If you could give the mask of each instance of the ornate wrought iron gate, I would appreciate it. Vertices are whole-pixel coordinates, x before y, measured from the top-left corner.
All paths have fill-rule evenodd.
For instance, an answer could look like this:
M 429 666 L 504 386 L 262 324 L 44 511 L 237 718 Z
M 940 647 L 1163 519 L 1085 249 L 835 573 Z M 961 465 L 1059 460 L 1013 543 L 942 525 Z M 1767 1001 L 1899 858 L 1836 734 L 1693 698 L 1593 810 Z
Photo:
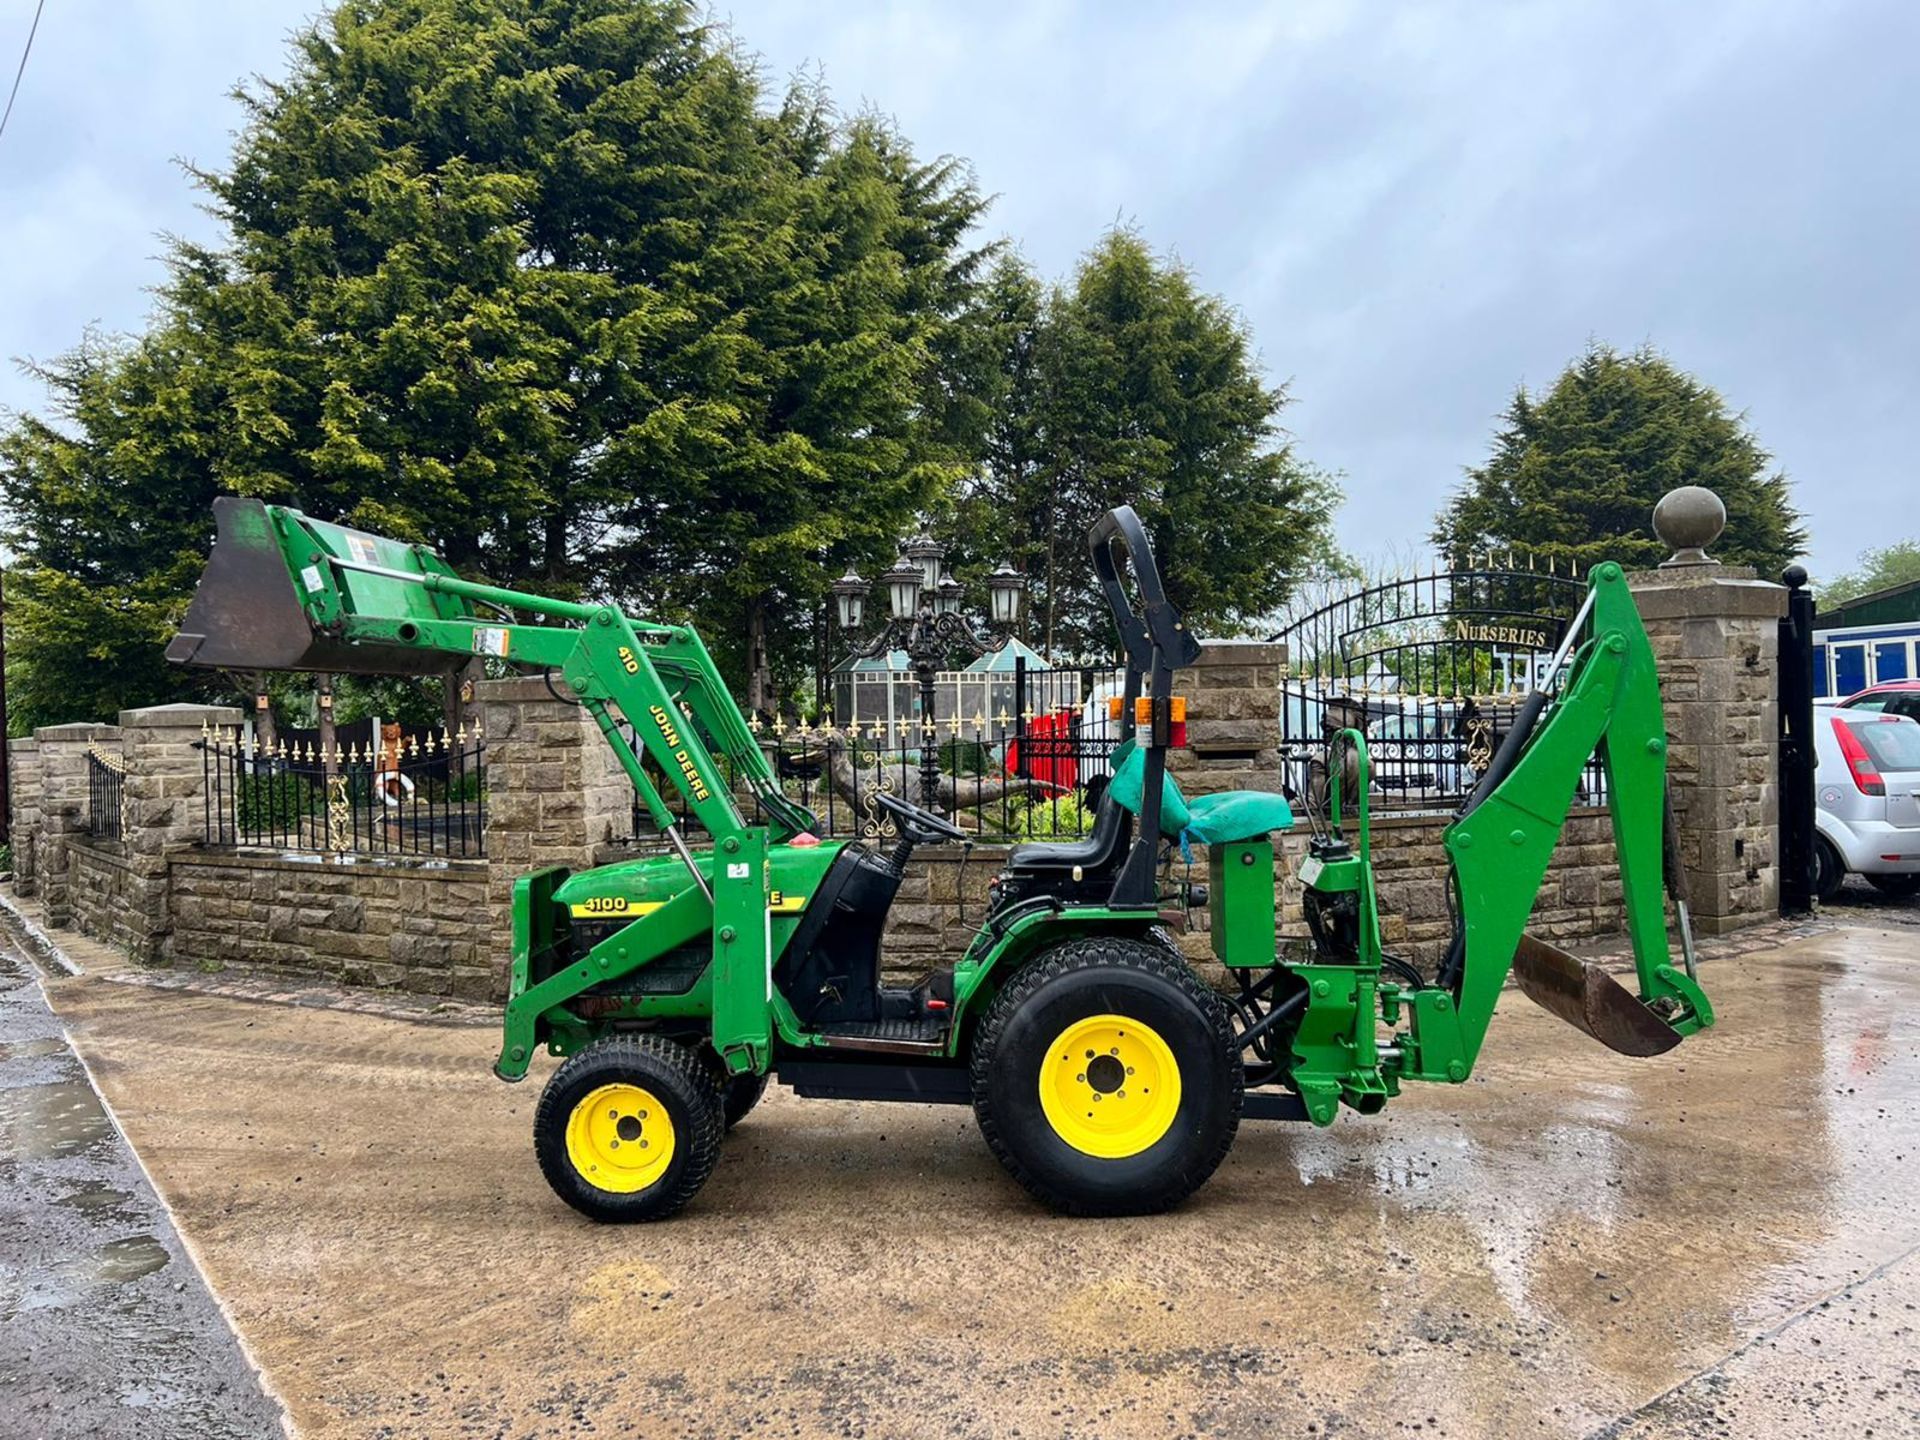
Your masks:
M 1446 809 L 1468 794 L 1531 685 L 1540 679 L 1585 596 L 1586 582 L 1563 567 L 1491 562 L 1488 566 L 1399 578 L 1370 586 L 1312 609 L 1271 637 L 1289 648 L 1279 696 L 1283 785 L 1293 796 L 1318 804 L 1325 782 L 1321 769 L 1328 735 L 1345 726 L 1361 728 L 1369 739 L 1374 806 L 1409 810 Z M 1603 798 L 1603 781 L 1595 765 L 1583 781 L 1584 800 L 1595 804 Z

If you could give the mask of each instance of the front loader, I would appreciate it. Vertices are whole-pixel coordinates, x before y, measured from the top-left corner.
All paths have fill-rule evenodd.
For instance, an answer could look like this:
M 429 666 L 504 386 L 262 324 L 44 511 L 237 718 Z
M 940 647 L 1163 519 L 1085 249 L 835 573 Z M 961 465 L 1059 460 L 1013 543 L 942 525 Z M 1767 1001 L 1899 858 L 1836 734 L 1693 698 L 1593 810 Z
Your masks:
M 1713 1022 L 1705 993 L 1669 956 L 1663 892 L 1665 738 L 1652 655 L 1619 566 L 1600 565 L 1564 646 L 1445 837 L 1457 917 L 1453 945 L 1433 976 L 1383 950 L 1374 885 L 1365 738 L 1349 730 L 1359 783 L 1334 792 L 1299 869 L 1310 942 L 1279 938 L 1272 837 L 1296 823 L 1286 798 L 1258 791 L 1186 798 L 1168 772 L 1177 674 L 1200 650 L 1165 593 L 1145 531 L 1128 506 L 1109 513 L 1089 533 L 1091 560 L 1113 614 L 1127 675 L 1113 775 L 1084 840 L 1015 846 L 967 947 L 909 988 L 881 983 L 885 920 L 916 845 L 968 841 L 947 819 L 884 793 L 899 839 L 889 844 L 817 839 L 814 816 L 788 798 L 693 629 L 465 580 L 431 551 L 246 499 L 216 500 L 217 544 L 169 659 L 199 666 L 424 675 L 476 654 L 558 678 L 593 718 L 663 838 L 663 852 L 575 873 L 552 867 L 518 877 L 498 1076 L 519 1082 L 541 1049 L 560 1057 L 537 1106 L 534 1149 L 547 1180 L 567 1203 L 601 1221 L 657 1220 L 687 1204 L 714 1168 L 722 1137 L 775 1078 L 803 1097 L 971 1104 L 992 1152 L 1038 1198 L 1068 1213 L 1112 1215 L 1164 1210 L 1204 1183 L 1226 1154 L 1242 1116 L 1330 1124 L 1342 1106 L 1373 1114 L 1408 1081 L 1466 1081 L 1510 969 L 1530 996 L 1616 1050 L 1650 1056 Z M 1639 993 L 1522 933 L 1584 765 L 1597 752 L 1604 763 Z M 1173 846 L 1207 845 L 1212 946 L 1235 988 L 1217 992 L 1199 981 L 1167 929 L 1195 891 L 1163 883 Z M 702 835 L 684 834 L 642 756 L 678 795 Z

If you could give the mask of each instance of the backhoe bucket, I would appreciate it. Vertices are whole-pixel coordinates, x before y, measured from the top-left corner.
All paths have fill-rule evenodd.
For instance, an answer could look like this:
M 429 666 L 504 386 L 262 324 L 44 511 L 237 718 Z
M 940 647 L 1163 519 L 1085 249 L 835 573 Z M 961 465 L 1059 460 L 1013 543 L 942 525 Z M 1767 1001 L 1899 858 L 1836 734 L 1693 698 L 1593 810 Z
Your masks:
M 165 655 L 171 662 L 211 668 L 405 675 L 440 674 L 449 662 L 415 646 L 348 643 L 314 627 L 306 614 L 293 570 L 266 506 L 257 500 L 226 496 L 212 502 L 218 537 L 180 630 L 169 643 Z M 324 537 L 331 553 L 351 554 L 398 569 L 419 567 L 404 544 L 340 527 L 310 524 L 310 531 Z M 435 614 L 423 591 L 379 581 L 396 592 L 396 602 Z M 307 567 L 310 557 L 302 552 L 297 561 Z
M 1598 965 L 1583 961 L 1531 935 L 1523 935 L 1514 959 L 1513 973 L 1522 991 L 1537 1004 L 1618 1053 L 1636 1057 L 1652 1057 L 1679 1045 L 1682 1036 Z

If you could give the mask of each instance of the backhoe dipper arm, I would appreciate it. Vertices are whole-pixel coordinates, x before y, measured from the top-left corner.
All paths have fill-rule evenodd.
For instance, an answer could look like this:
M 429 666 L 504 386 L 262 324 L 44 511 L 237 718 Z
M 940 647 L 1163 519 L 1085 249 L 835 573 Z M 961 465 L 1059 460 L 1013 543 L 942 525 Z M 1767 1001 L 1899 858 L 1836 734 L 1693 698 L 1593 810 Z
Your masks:
M 1536 973 L 1542 969 L 1585 995 L 1542 998 L 1523 968 L 1523 986 L 1551 1010 L 1624 1053 L 1652 1054 L 1713 1023 L 1712 1007 L 1698 985 L 1671 963 L 1663 898 L 1662 845 L 1667 742 L 1653 654 L 1619 565 L 1596 566 L 1591 576 L 1591 635 L 1573 651 L 1565 685 L 1551 703 L 1531 706 L 1540 720 L 1488 769 L 1492 782 L 1443 837 L 1459 898 L 1464 958 L 1455 987 L 1433 986 L 1400 995 L 1411 1014 L 1399 1072 L 1406 1077 L 1459 1082 L 1469 1075 L 1517 952 Z M 1601 757 L 1638 983 L 1637 1000 L 1599 971 L 1523 934 L 1587 762 L 1597 752 Z

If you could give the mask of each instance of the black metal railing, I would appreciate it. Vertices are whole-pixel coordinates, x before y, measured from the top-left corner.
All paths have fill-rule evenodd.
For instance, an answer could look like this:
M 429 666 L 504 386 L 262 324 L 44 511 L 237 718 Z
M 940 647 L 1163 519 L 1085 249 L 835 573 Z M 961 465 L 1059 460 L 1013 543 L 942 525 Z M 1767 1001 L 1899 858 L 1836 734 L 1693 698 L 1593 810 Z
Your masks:
M 929 809 L 983 841 L 1068 838 L 1088 833 L 1099 790 L 1110 774 L 1117 729 L 1103 702 L 1096 712 L 1083 705 L 923 724 L 917 719 L 842 726 L 750 718 L 748 722 L 777 779 L 781 795 L 812 813 L 821 838 L 888 838 L 896 833 L 895 822 L 878 798 L 889 793 Z M 769 820 L 765 796 L 756 793 L 726 756 L 719 755 L 721 779 L 752 824 Z M 702 830 L 697 817 L 648 757 L 641 762 L 676 822 L 691 831 Z M 633 808 L 633 835 L 645 841 L 656 828 L 636 795 Z M 936 764 L 934 788 L 929 796 L 924 762 L 930 749 Z
M 93 746 L 87 756 L 88 778 L 88 829 L 91 836 L 98 839 L 120 840 L 123 836 L 125 768 L 121 758 Z
M 1390 579 L 1312 607 L 1270 638 L 1289 647 L 1280 692 L 1282 789 L 1311 807 L 1324 803 L 1328 738 L 1343 727 L 1359 728 L 1368 736 L 1375 810 L 1446 810 L 1468 795 L 1515 717 L 1528 688 L 1541 682 L 1586 594 L 1586 582 L 1563 566 L 1524 568 L 1509 557 L 1490 566 Z M 1601 803 L 1606 789 L 1597 761 L 1584 771 L 1578 802 Z
M 282 743 L 270 748 L 248 744 L 240 735 L 210 733 L 201 740 L 205 784 L 205 837 L 207 844 L 261 846 L 292 851 L 479 858 L 485 855 L 486 785 L 484 743 L 464 729 L 457 734 L 427 731 L 395 737 L 380 745 L 333 746 L 329 751 L 311 742 Z

